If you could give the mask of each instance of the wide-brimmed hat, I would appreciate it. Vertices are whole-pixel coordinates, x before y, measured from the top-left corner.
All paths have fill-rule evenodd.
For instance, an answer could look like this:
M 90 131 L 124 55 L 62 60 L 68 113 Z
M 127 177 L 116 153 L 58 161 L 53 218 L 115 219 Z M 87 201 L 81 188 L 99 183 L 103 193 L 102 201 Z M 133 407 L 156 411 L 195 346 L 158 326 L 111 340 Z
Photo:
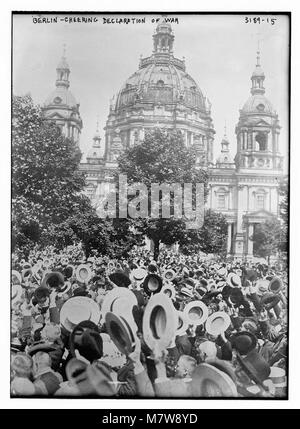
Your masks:
M 73 330 L 73 328 L 81 322 L 87 320 L 89 320 L 93 322 L 97 325 L 100 319 L 100 309 L 98 304 L 90 298 L 82 296 L 78 296 L 76 297 L 72 297 L 66 301 L 63 305 L 61 309 L 60 316 L 60 322 L 63 327 L 69 332 Z
M 231 320 L 228 314 L 222 311 L 218 311 L 213 313 L 207 318 L 205 327 L 207 332 L 211 335 L 216 336 L 227 330 L 231 323 Z
M 231 362 L 215 357 L 216 358 L 209 358 L 205 359 L 205 363 L 209 364 L 213 366 L 227 374 L 235 383 L 237 379 L 234 368 L 231 363 Z
M 256 281 L 256 286 L 257 292 L 260 296 L 261 295 L 268 291 L 270 281 L 266 279 L 258 279 L 257 283 Z
M 102 304 L 101 311 L 102 318 L 105 319 L 106 313 L 111 312 L 122 316 L 128 318 L 132 318 L 132 312 L 133 306 L 138 304 L 136 296 L 132 291 L 126 288 L 116 287 L 107 293 Z
M 233 335 L 230 339 L 232 346 L 235 349 L 240 353 L 241 356 L 246 355 L 252 350 L 256 348 L 257 342 L 257 337 L 253 334 L 247 331 L 242 331 Z
M 227 282 L 229 286 L 234 287 L 241 287 L 241 280 L 240 276 L 235 273 L 231 272 L 227 277 Z
M 111 312 L 107 312 L 105 318 L 105 325 L 108 333 L 111 339 L 114 343 L 120 352 L 128 356 L 134 351 L 135 345 L 135 339 L 137 330 L 137 326 L 131 321 L 119 315 L 115 314 Z
M 146 343 L 152 351 L 156 344 L 163 351 L 170 343 L 176 332 L 178 325 L 178 314 L 172 302 L 172 300 L 162 293 L 159 293 L 152 296 L 149 300 L 145 309 L 143 319 L 143 335 Z
M 267 362 L 256 350 L 251 350 L 245 357 L 241 357 L 238 353 L 237 356 L 238 360 L 241 366 L 250 378 L 257 383 L 260 384 L 269 377 L 271 371 L 270 366 Z
M 64 277 L 61 272 L 56 271 L 52 271 L 54 272 L 50 272 L 45 275 L 42 281 L 41 286 L 45 287 L 50 288 L 58 289 L 64 285 Z
M 21 285 L 22 281 L 22 276 L 18 271 L 14 270 L 12 270 L 11 275 L 11 279 L 13 284 L 17 285 Z
M 162 279 L 159 275 L 155 274 L 148 274 L 144 280 L 143 284 L 143 288 L 147 295 L 156 294 L 160 292 L 162 288 L 163 284 Z
M 202 301 L 198 300 L 190 302 L 186 305 L 183 311 L 184 313 L 185 318 L 188 324 L 191 325 L 197 326 L 204 323 L 206 320 L 208 316 L 209 312 L 208 313 L 208 308 Z
M 192 390 L 192 397 L 204 398 L 209 397 L 237 397 L 237 390 L 236 386 L 234 382 L 228 374 L 214 366 L 210 364 L 206 363 L 202 363 L 196 367 L 192 374 L 191 388 Z
M 80 264 L 76 269 L 76 280 L 82 283 L 88 283 L 90 280 L 92 276 L 92 272 L 90 266 L 87 264 Z

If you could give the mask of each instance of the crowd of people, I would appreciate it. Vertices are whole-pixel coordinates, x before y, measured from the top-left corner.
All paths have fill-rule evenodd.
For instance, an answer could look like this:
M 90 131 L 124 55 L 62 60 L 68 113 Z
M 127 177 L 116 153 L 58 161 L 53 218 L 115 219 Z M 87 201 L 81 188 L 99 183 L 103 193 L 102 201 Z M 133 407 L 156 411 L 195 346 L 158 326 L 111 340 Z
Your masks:
M 11 396 L 60 397 L 103 397 L 134 398 L 138 397 L 189 398 L 221 397 L 242 398 L 284 398 L 287 394 L 287 311 L 288 281 L 286 268 L 282 266 L 214 258 L 210 259 L 198 255 L 188 256 L 165 249 L 161 251 L 156 262 L 151 252 L 141 248 L 135 248 L 127 258 L 113 259 L 95 254 L 87 259 L 79 246 L 70 246 L 60 253 L 51 248 L 32 251 L 26 259 L 16 255 L 12 255 L 11 296 Z

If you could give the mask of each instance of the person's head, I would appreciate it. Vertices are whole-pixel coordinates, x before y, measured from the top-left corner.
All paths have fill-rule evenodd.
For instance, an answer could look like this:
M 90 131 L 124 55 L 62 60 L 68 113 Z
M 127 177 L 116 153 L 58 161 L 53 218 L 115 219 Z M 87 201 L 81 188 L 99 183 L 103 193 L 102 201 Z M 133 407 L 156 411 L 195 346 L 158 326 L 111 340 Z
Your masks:
M 41 370 L 46 368 L 51 367 L 51 358 L 49 354 L 41 351 L 40 351 L 33 355 L 33 367 L 34 373 L 38 373 Z
M 175 376 L 179 378 L 190 377 L 196 366 L 196 361 L 192 356 L 186 355 L 181 355 L 177 363 L 175 372 Z
M 217 355 L 217 348 L 215 343 L 211 341 L 205 341 L 199 345 L 199 352 L 201 360 L 204 361 L 207 359 L 215 359 Z
M 25 353 L 17 353 L 17 354 L 13 356 L 11 366 L 12 371 L 12 375 L 15 377 L 20 377 L 27 378 L 29 379 L 32 373 L 33 366 L 33 362 L 31 357 Z
M 52 323 L 48 323 L 50 324 L 46 324 L 41 332 L 41 335 L 42 339 L 47 340 L 45 341 L 53 342 L 59 338 L 60 338 L 61 332 L 60 326 L 56 324 Z

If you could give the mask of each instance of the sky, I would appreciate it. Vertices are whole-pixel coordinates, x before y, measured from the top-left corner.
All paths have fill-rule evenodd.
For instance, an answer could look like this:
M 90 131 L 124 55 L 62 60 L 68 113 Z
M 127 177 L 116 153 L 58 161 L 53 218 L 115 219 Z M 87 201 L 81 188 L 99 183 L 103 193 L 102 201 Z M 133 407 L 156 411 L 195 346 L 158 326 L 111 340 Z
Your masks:
M 56 67 L 62 55 L 64 43 L 66 47 L 66 56 L 71 70 L 70 79 L 70 89 L 80 104 L 80 112 L 83 122 L 80 145 L 84 155 L 90 149 L 98 120 L 100 133 L 104 144 L 104 127 L 108 116 L 110 99 L 120 90 L 127 78 L 137 70 L 140 56 L 146 57 L 152 54 L 152 36 L 157 24 L 152 22 L 155 18 L 162 20 L 162 15 L 96 15 L 97 23 L 70 23 L 69 17 L 79 17 L 83 15 L 43 15 L 49 19 L 58 16 L 58 23 L 34 23 L 33 19 L 39 15 L 15 15 L 13 19 L 13 91 L 17 96 L 30 93 L 35 103 L 43 104 L 48 95 L 55 87 Z M 234 157 L 236 150 L 235 127 L 238 123 L 239 111 L 250 95 L 251 75 L 255 67 L 258 42 L 260 46 L 261 64 L 265 74 L 266 95 L 279 115 L 281 130 L 279 146 L 287 167 L 288 144 L 289 20 L 285 15 L 242 15 L 167 15 L 179 19 L 172 26 L 175 37 L 174 48 L 174 56 L 181 59 L 185 57 L 186 71 L 194 78 L 204 95 L 208 97 L 212 104 L 212 117 L 215 129 L 214 158 L 220 153 L 225 123 L 231 151 Z M 103 16 L 114 18 L 146 18 L 146 23 L 112 24 L 103 24 Z M 260 22 L 253 23 L 254 16 L 260 17 Z M 271 18 L 277 18 L 273 26 Z

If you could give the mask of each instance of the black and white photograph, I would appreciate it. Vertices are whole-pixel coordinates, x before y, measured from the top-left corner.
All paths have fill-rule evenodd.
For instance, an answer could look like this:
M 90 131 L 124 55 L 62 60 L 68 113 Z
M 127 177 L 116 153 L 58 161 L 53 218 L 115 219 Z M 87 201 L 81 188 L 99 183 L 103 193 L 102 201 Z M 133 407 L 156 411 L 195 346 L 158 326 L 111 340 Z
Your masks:
M 289 292 L 290 60 L 291 14 L 287 12 L 245 12 L 177 13 L 17 12 L 12 12 L 11 183 L 10 398 L 185 399 L 214 399 L 287 400 L 290 375 L 288 369 Z

